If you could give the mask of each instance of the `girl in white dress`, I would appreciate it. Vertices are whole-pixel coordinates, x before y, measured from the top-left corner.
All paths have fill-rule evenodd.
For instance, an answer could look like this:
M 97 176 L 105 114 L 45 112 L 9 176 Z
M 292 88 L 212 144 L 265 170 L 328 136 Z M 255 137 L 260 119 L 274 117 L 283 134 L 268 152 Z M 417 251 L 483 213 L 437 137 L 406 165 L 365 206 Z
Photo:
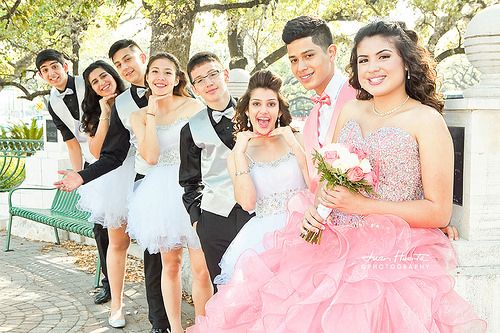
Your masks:
M 180 131 L 191 116 L 203 108 L 202 104 L 189 96 L 186 90 L 186 75 L 181 70 L 177 59 L 169 53 L 161 53 L 151 57 L 146 69 L 146 84 L 150 94 L 147 107 L 131 114 L 131 124 L 138 143 L 138 153 L 143 160 L 152 166 L 131 197 L 129 205 L 129 221 L 127 231 L 141 246 L 152 254 L 160 252 L 162 260 L 162 274 L 161 289 L 172 333 L 182 333 L 181 318 L 181 283 L 182 249 L 186 246 L 189 251 L 193 276 L 193 297 L 196 315 L 204 313 L 204 305 L 211 296 L 213 291 L 204 257 L 198 237 L 191 225 L 189 217 L 182 203 L 182 195 L 183 191 L 178 182 L 180 161 L 179 148 Z
M 228 159 L 228 169 L 233 182 L 236 201 L 247 211 L 255 211 L 256 216 L 246 223 L 227 249 L 220 263 L 222 273 L 214 279 L 214 284 L 224 284 L 229 281 L 238 258 L 247 250 L 259 252 L 263 250 L 262 241 L 265 235 L 283 227 L 287 219 L 287 201 L 296 193 L 306 188 L 306 181 L 308 177 L 305 157 L 300 134 L 292 129 L 289 125 L 292 119 L 286 101 L 280 93 L 282 80 L 267 69 L 254 73 L 249 82 L 249 87 L 238 103 L 236 110 L 236 143 Z
M 109 238 L 109 244 L 106 256 L 107 271 L 111 294 L 111 305 L 109 322 L 112 327 L 125 327 L 125 321 L 123 311 L 123 292 L 127 250 L 130 243 L 130 239 L 125 231 L 128 212 L 127 203 L 127 196 L 134 179 L 134 156 L 129 156 L 120 167 L 79 188 L 80 199 L 79 207 L 91 213 L 90 221 L 104 226 L 107 230 Z M 98 159 L 105 138 L 108 131 L 111 110 L 115 97 L 125 90 L 124 84 L 115 69 L 106 62 L 100 60 L 93 63 L 86 68 L 83 74 L 85 85 L 85 96 L 82 102 L 82 128 L 88 136 L 90 152 Z

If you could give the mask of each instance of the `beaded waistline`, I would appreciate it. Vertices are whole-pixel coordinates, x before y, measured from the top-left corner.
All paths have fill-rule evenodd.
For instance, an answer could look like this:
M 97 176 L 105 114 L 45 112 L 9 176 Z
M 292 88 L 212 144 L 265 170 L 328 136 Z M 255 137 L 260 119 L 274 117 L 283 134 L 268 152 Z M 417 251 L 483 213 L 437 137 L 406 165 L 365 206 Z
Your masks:
M 303 190 L 302 188 L 298 188 L 294 189 L 290 189 L 286 191 L 281 192 L 277 192 L 259 199 L 256 201 L 255 212 L 257 216 L 273 215 L 282 213 L 286 212 L 287 208 L 287 203 L 290 198 L 297 193 Z
M 169 166 L 177 164 L 181 163 L 180 162 L 180 155 L 178 150 L 173 149 L 162 152 L 159 156 L 158 161 L 156 165 L 159 166 Z

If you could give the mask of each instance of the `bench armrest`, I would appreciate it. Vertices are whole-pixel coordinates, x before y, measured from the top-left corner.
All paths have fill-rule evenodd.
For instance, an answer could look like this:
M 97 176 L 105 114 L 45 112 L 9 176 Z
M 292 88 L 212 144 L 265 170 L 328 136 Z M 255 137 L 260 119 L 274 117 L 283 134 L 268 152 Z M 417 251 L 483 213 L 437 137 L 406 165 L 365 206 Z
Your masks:
M 18 187 L 10 190 L 9 193 L 8 198 L 8 202 L 9 212 L 12 206 L 12 194 L 17 191 L 20 190 L 55 190 L 58 188 L 52 187 L 44 187 L 40 186 L 42 187 Z

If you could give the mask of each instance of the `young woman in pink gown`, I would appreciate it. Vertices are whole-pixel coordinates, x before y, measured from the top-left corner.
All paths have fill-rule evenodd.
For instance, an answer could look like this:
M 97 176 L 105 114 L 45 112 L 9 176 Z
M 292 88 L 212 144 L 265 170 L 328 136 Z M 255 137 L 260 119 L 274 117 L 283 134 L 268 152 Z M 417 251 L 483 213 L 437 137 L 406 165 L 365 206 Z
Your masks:
M 287 226 L 264 239 L 265 251 L 260 254 L 249 253 L 242 255 L 237 263 L 231 280 L 206 305 L 206 316 L 197 318 L 197 324 L 187 332 L 234 333 L 329 332 L 389 333 L 422 332 L 484 332 L 487 324 L 477 317 L 468 303 L 453 290 L 454 280 L 448 273 L 457 263 L 449 240 L 438 228 L 448 225 L 452 208 L 453 150 L 451 138 L 441 114 L 443 104 L 436 94 L 435 73 L 429 53 L 417 44 L 417 35 L 402 24 L 380 21 L 364 26 L 356 35 L 350 61 L 351 72 L 350 83 L 358 92 L 356 100 L 347 104 L 339 118 L 334 140 L 365 150 L 380 179 L 375 193 L 369 198 L 340 187 L 330 190 L 319 188 L 318 202 L 335 209 L 326 222 L 313 210 L 306 210 L 307 200 L 295 196 L 289 204 L 293 209 Z M 320 245 L 311 245 L 298 236 L 300 231 L 313 230 L 324 229 Z

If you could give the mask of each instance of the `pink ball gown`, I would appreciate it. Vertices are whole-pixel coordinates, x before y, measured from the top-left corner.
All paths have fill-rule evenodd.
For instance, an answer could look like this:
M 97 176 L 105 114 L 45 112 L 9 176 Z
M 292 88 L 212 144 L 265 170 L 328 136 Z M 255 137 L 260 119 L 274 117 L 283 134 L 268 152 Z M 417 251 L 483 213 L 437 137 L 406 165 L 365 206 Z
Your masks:
M 400 217 L 389 215 L 374 215 L 362 216 L 334 213 L 334 223 L 326 228 L 320 245 L 311 245 L 299 237 L 299 225 L 310 198 L 296 196 L 289 201 L 290 219 L 284 228 L 267 236 L 264 242 L 265 251 L 261 253 L 245 252 L 238 260 L 232 278 L 206 305 L 206 316 L 196 318 L 196 325 L 188 329 L 188 333 L 299 333 L 347 332 L 353 333 L 484 332 L 487 326 L 473 311 L 470 305 L 453 290 L 454 280 L 448 273 L 456 264 L 454 252 L 448 240 L 439 229 L 412 228 Z M 378 167 L 380 180 L 376 196 L 382 200 L 394 201 L 417 200 L 424 197 L 420 169 L 418 145 L 412 136 L 403 129 L 384 127 L 364 137 L 358 124 L 351 120 L 342 129 L 339 140 L 368 151 L 371 163 Z

